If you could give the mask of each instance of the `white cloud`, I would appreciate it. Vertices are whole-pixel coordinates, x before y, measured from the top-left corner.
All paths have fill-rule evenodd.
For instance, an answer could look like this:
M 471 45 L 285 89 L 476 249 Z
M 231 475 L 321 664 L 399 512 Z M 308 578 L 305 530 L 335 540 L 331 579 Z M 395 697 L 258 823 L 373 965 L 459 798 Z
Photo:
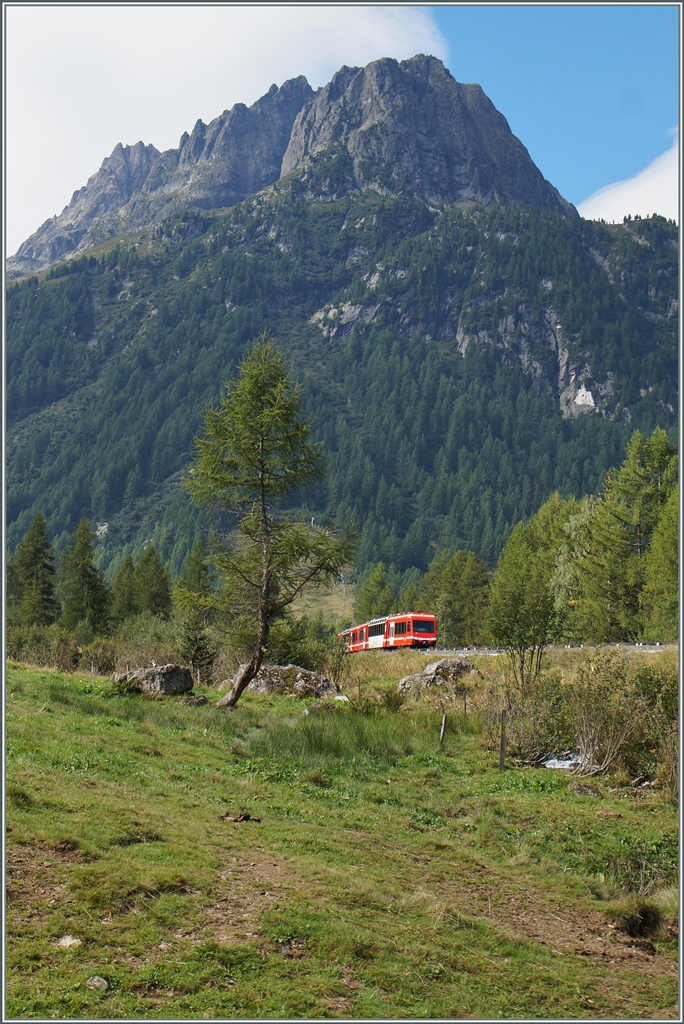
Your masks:
M 626 215 L 649 216 L 656 213 L 679 222 L 679 151 L 678 138 L 676 132 L 674 142 L 670 149 L 652 161 L 647 167 L 632 178 L 603 187 L 576 207 L 583 218 L 595 220 L 604 219 L 609 222 L 621 222 Z
M 308 5 L 295 6 L 181 5 L 17 5 L 6 6 L 6 125 L 7 253 L 11 253 L 46 219 L 59 212 L 118 143 L 131 144 L 141 140 L 163 150 L 177 145 L 181 132 L 191 130 L 198 117 L 207 122 L 237 102 L 252 103 L 274 84 L 304 73 L 314 88 L 325 84 L 342 64 L 362 66 L 385 55 L 403 59 L 422 51 L 446 59 L 448 47 L 427 9 L 407 7 Z

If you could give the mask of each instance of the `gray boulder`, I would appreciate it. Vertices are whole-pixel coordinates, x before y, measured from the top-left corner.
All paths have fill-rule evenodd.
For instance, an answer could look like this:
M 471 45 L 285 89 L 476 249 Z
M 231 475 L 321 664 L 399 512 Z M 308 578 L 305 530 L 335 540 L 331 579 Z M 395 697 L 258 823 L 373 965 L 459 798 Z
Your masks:
M 129 673 L 115 673 L 112 678 L 112 682 L 121 682 L 126 679 L 130 685 L 131 689 L 147 693 L 176 695 L 188 692 L 193 686 L 192 672 L 186 667 L 173 664 L 147 668 L 142 668 Z
M 321 697 L 338 694 L 341 690 L 338 684 L 328 679 L 324 675 L 303 668 L 299 666 L 289 664 L 285 666 L 263 665 L 257 675 L 248 685 L 247 692 L 261 694 L 269 692 L 275 692 L 303 698 L 308 697 Z M 220 688 L 225 689 L 233 685 L 233 681 L 224 680 Z M 245 667 L 241 665 L 236 676 Z
M 428 664 L 422 672 L 409 675 L 401 679 L 398 685 L 398 692 L 411 692 L 435 686 L 453 689 L 469 688 L 473 681 L 470 677 L 475 677 L 479 675 L 478 671 L 473 663 L 468 659 L 463 657 L 444 658 L 439 661 Z

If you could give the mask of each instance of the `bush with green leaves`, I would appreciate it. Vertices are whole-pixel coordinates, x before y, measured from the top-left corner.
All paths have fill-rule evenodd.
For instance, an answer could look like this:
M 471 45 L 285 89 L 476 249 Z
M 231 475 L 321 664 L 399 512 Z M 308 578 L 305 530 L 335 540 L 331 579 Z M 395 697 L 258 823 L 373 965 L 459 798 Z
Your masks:
M 81 656 L 81 650 L 73 634 L 56 623 L 49 626 L 36 625 L 27 627 L 8 625 L 6 640 L 6 652 L 8 658 L 26 663 L 52 667 L 64 672 L 72 672 L 78 667 Z

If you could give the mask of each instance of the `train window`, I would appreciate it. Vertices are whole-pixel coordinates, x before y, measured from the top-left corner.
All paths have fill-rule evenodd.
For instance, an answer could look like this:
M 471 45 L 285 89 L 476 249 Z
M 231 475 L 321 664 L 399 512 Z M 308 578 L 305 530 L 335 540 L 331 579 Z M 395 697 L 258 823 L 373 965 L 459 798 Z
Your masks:
M 385 629 L 385 623 L 380 623 L 369 626 L 368 633 L 369 637 L 381 636 L 384 635 Z
M 419 633 L 435 633 L 435 626 L 434 622 L 426 620 L 414 620 L 413 625 L 414 632 Z
M 352 632 L 351 637 L 351 641 L 352 643 L 356 643 L 357 641 L 357 634 L 356 632 Z
M 403 622 L 397 622 L 395 625 L 395 635 L 405 634 L 407 630 L 407 622 L 405 621 Z

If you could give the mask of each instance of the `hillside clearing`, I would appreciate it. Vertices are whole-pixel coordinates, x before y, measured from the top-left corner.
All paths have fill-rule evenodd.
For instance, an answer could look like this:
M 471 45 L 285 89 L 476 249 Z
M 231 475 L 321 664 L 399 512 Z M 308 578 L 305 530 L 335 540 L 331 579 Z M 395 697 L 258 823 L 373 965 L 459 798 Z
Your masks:
M 8 670 L 7 1015 L 21 1018 L 382 1017 L 675 1018 L 677 990 L 675 920 L 667 916 L 659 934 L 633 939 L 612 924 L 604 911 L 639 869 L 650 898 L 676 881 L 676 809 L 664 793 L 617 786 L 614 779 L 594 780 L 598 797 L 574 794 L 562 772 L 512 766 L 500 773 L 496 754 L 482 749 L 477 717 L 450 714 L 444 745 L 438 748 L 439 713 L 423 704 L 397 712 L 339 708 L 332 714 L 302 716 L 303 700 L 246 694 L 234 712 L 113 694 L 106 681 L 10 664 Z M 379 670 L 398 679 L 395 654 Z M 223 815 L 249 814 L 260 821 L 227 822 Z M 94 976 L 106 979 L 106 991 L 87 987 Z M 80 943 L 59 946 L 68 935 Z

